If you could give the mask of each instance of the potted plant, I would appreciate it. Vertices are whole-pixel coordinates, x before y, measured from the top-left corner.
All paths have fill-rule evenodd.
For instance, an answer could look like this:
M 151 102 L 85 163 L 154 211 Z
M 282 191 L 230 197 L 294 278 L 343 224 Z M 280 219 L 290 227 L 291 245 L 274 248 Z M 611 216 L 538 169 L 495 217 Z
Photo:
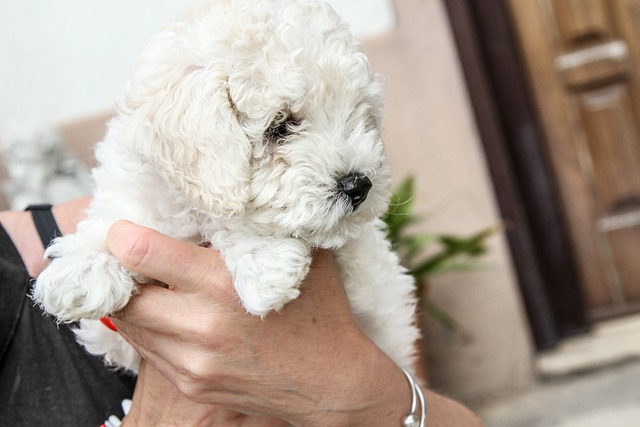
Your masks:
M 489 227 L 467 236 L 461 236 L 449 234 L 435 234 L 417 230 L 415 226 L 422 222 L 423 218 L 415 213 L 415 180 L 413 176 L 408 176 L 395 190 L 388 211 L 384 217 L 387 227 L 387 235 L 394 249 L 398 254 L 402 264 L 415 279 L 417 287 L 417 292 L 425 312 L 437 320 L 449 330 L 455 332 L 459 327 L 457 321 L 449 314 L 435 303 L 428 295 L 428 279 L 438 274 L 457 271 L 465 271 L 477 265 L 476 259 L 487 252 L 486 239 L 499 229 L 495 226 Z

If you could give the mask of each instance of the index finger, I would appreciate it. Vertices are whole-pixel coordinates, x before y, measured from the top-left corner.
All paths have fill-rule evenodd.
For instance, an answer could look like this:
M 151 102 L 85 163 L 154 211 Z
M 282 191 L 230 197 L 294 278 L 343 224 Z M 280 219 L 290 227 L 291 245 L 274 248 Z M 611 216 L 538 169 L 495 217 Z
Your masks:
M 151 229 L 137 225 L 127 221 L 119 221 L 112 226 L 107 235 L 107 246 L 116 258 L 128 269 L 167 284 L 172 288 L 187 290 L 199 287 L 205 280 L 210 279 L 212 275 L 227 271 L 221 256 L 214 250 L 197 246 L 169 237 Z

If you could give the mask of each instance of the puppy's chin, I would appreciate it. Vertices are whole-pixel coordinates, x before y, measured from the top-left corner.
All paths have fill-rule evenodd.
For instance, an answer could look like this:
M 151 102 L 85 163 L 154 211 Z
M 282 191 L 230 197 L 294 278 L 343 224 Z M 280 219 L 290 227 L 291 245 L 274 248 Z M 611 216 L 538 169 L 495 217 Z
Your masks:
M 376 219 L 377 215 L 367 214 L 363 212 L 355 212 L 350 207 L 344 209 L 344 211 L 340 216 L 340 220 L 334 221 L 326 220 L 325 227 L 317 228 L 309 233 L 302 233 L 301 237 L 310 243 L 314 247 L 326 249 L 337 249 L 343 246 L 346 242 L 359 236 L 364 225 Z
M 340 248 L 346 244 L 347 239 L 342 236 L 335 235 L 337 236 L 331 236 L 321 241 L 313 243 L 311 244 L 315 248 L 335 250 Z
M 334 250 L 342 247 L 350 239 L 354 237 L 353 235 L 357 235 L 362 226 L 354 227 L 348 227 L 348 233 L 338 228 L 335 231 L 327 233 L 316 233 L 310 236 L 302 237 L 308 241 L 310 245 L 316 248 L 329 249 Z
M 381 187 L 371 191 L 365 200 L 355 208 L 352 203 L 345 197 L 338 197 L 333 194 L 328 195 L 320 191 L 313 191 L 303 192 L 295 197 L 291 197 L 293 203 L 288 204 L 276 198 L 259 204 L 254 203 L 249 204 L 242 215 L 233 219 L 233 228 L 250 229 L 259 235 L 301 239 L 314 247 L 329 249 L 336 249 L 342 247 L 346 242 L 359 236 L 364 225 L 382 216 L 386 211 L 389 195 L 383 191 L 386 187 Z

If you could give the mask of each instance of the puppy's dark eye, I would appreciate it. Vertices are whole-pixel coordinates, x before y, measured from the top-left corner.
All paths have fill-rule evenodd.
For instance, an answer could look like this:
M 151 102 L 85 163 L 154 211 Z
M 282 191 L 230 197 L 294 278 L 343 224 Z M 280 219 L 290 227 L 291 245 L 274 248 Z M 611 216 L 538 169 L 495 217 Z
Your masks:
M 295 117 L 288 111 L 283 110 L 278 113 L 264 132 L 264 138 L 268 143 L 277 144 L 282 144 L 286 142 L 289 137 L 295 133 L 296 129 L 300 124 L 300 120 Z

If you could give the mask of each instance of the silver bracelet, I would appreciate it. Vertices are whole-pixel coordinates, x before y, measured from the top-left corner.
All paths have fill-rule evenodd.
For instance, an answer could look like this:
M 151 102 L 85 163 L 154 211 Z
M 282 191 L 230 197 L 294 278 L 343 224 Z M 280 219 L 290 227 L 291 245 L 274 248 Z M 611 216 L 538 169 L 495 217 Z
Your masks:
M 409 372 L 403 368 L 402 370 L 410 385 L 412 392 L 412 400 L 411 409 L 409 413 L 402 418 L 402 427 L 424 427 L 426 423 L 426 406 L 423 392 L 420 387 Z M 417 414 L 417 410 L 418 400 L 420 404 L 420 418 Z

